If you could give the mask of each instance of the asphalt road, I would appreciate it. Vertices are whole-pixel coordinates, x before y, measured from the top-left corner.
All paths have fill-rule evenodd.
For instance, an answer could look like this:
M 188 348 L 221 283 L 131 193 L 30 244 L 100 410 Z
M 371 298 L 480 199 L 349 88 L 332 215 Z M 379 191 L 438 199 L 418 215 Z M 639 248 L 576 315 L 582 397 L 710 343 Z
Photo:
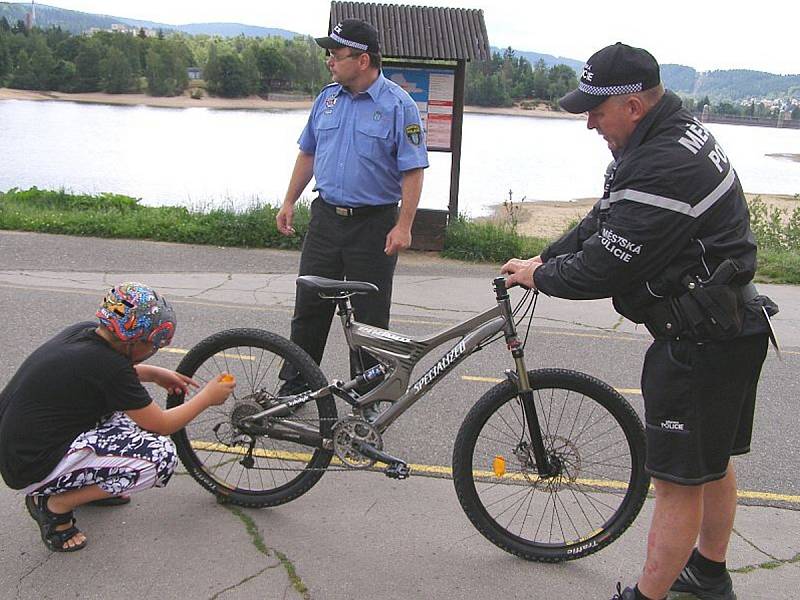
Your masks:
M 167 488 L 136 495 L 130 505 L 111 509 L 80 507 L 75 513 L 90 545 L 76 555 L 48 553 L 23 506 L 21 494 L 0 484 L 0 596 L 10 598 L 152 598 L 382 600 L 520 598 L 610 598 L 616 582 L 633 583 L 640 570 L 653 501 L 649 499 L 629 531 L 603 551 L 570 563 L 555 565 L 525 562 L 501 551 L 480 536 L 462 512 L 450 480 L 422 477 L 396 482 L 376 473 L 329 472 L 310 492 L 284 506 L 255 510 L 221 507 L 180 468 Z M 0 232 L 0 386 L 4 384 L 30 351 L 67 324 L 91 318 L 106 288 L 123 280 L 142 280 L 167 295 L 178 311 L 179 323 L 175 342 L 152 360 L 174 369 L 186 350 L 211 333 L 234 327 L 257 327 L 288 335 L 298 252 L 244 250 L 6 232 Z M 761 383 L 752 453 L 737 461 L 742 497 L 728 559 L 739 598 L 795 598 L 800 577 L 800 484 L 796 422 L 800 352 L 800 287 L 762 286 L 783 308 L 776 323 L 784 342 L 784 362 L 769 353 Z M 527 349 L 528 368 L 555 366 L 585 371 L 622 390 L 634 409 L 642 411 L 638 372 L 650 337 L 615 314 L 608 301 L 568 302 L 541 297 Z M 466 360 L 386 432 L 384 448 L 412 463 L 448 467 L 456 431 L 468 409 L 512 364 L 502 344 L 496 344 Z M 404 254 L 395 281 L 392 328 L 412 336 L 427 336 L 491 306 L 495 265 L 468 265 L 427 255 Z M 329 378 L 345 378 L 348 370 L 344 339 L 335 322 L 323 367 Z
M 138 278 L 163 290 L 168 287 L 179 316 L 178 334 L 169 352 L 160 352 L 153 362 L 175 369 L 184 351 L 214 332 L 235 327 L 258 327 L 288 336 L 292 302 L 292 283 L 299 255 L 292 251 L 246 250 L 132 241 L 0 232 L 0 310 L 4 321 L 0 334 L 0 382 L 6 381 L 29 352 L 65 324 L 92 317 L 104 287 L 124 278 Z M 535 320 L 527 350 L 527 367 L 562 367 L 586 372 L 620 389 L 639 414 L 643 411 L 638 378 L 649 337 L 621 323 L 609 312 L 608 326 L 592 324 L 584 311 L 585 303 L 566 302 L 542 297 L 539 302 L 546 316 Z M 796 468 L 800 446 L 794 418 L 800 390 L 797 374 L 800 358 L 797 346 L 788 345 L 781 363 L 771 351 L 763 369 L 752 453 L 738 462 L 741 488 L 754 493 L 746 501 L 800 509 L 800 476 Z M 450 464 L 453 439 L 466 412 L 512 362 L 501 342 L 469 358 L 390 428 L 385 435 L 385 449 L 410 462 L 445 466 Z M 405 254 L 398 266 L 393 328 L 410 336 L 428 336 L 491 305 L 490 281 L 498 271 L 494 265 L 471 265 L 424 254 Z M 338 322 L 334 320 L 328 349 L 322 367 L 328 378 L 347 378 L 346 346 Z M 792 312 L 785 299 L 799 298 L 795 288 L 784 287 L 779 302 L 784 304 L 782 315 Z M 236 284 L 242 277 L 257 281 L 248 288 Z M 249 292 L 254 289 L 274 291 L 265 298 Z M 403 293 L 404 281 L 414 285 L 414 294 Z M 601 310 L 608 312 L 610 303 L 599 301 Z

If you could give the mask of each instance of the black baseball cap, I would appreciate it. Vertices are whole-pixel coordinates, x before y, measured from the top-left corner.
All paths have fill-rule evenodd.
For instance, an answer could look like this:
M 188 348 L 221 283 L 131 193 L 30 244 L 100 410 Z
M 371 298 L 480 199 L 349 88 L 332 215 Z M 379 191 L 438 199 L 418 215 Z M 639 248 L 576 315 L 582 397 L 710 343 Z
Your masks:
M 602 49 L 590 57 L 584 66 L 577 89 L 558 100 L 561 107 L 569 113 L 583 113 L 595 108 L 611 96 L 635 93 L 655 87 L 660 83 L 660 70 L 656 59 L 646 50 L 629 46 L 618 42 Z
M 368 22 L 358 19 L 344 19 L 336 25 L 327 37 L 315 38 L 316 43 L 323 48 L 330 50 L 345 47 L 354 48 L 363 52 L 380 53 L 380 49 L 377 30 Z

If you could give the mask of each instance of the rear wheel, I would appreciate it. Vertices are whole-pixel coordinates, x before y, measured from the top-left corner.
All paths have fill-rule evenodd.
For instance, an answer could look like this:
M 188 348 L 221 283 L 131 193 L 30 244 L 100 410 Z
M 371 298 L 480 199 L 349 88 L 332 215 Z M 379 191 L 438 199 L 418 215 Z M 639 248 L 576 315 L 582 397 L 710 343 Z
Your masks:
M 484 536 L 502 549 L 529 560 L 554 562 L 575 559 L 596 552 L 616 539 L 635 519 L 646 497 L 650 482 L 644 468 L 645 440 L 642 424 L 626 400 L 612 388 L 597 379 L 574 371 L 544 369 L 529 372 L 534 402 L 548 459 L 555 467 L 555 474 L 547 478 L 539 477 L 532 451 L 530 435 L 516 385 L 508 381 L 493 387 L 476 403 L 463 422 L 454 446 L 453 463 L 454 484 L 461 504 L 469 519 Z
M 290 363 L 313 391 L 326 386 L 326 379 L 316 363 L 296 344 L 276 334 L 256 329 L 233 329 L 220 332 L 205 339 L 191 349 L 179 364 L 177 371 L 191 377 L 201 385 L 227 371 L 236 378 L 236 390 L 223 405 L 210 407 L 183 429 L 172 436 L 180 458 L 190 475 L 202 486 L 224 501 L 243 506 L 255 507 L 272 506 L 291 501 L 307 491 L 321 478 L 332 457 L 331 451 L 243 431 L 237 425 L 239 418 L 260 412 L 274 403 L 283 382 L 277 377 L 284 363 Z M 298 407 L 287 420 L 318 429 L 324 437 L 330 439 L 332 426 L 336 419 L 335 401 L 329 395 Z M 170 408 L 183 403 L 183 396 L 170 396 L 166 405 Z

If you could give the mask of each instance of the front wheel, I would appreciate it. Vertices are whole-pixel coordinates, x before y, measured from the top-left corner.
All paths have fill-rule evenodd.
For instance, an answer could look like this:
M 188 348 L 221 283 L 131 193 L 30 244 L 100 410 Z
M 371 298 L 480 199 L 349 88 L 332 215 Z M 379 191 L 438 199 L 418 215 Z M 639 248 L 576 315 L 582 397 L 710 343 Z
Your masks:
M 644 469 L 645 437 L 641 422 L 624 397 L 603 382 L 582 373 L 557 369 L 542 369 L 529 372 L 535 407 L 547 456 L 555 471 L 548 478 L 539 476 L 533 456 L 530 435 L 516 385 L 508 381 L 493 387 L 478 401 L 465 418 L 455 442 L 453 458 L 454 483 L 459 500 L 470 521 L 488 539 L 500 548 L 528 560 L 554 562 L 575 559 L 596 552 L 616 539 L 635 519 L 647 495 L 650 480 Z
M 232 329 L 215 334 L 205 339 L 190 350 L 179 364 L 177 371 L 191 377 L 201 385 L 225 372 L 232 374 L 236 379 L 235 391 L 223 405 L 210 407 L 172 437 L 183 465 L 196 481 L 223 501 L 242 506 L 255 507 L 273 506 L 291 501 L 307 491 L 320 479 L 332 458 L 332 451 L 282 439 L 273 439 L 267 434 L 257 434 L 243 430 L 239 425 L 239 418 L 255 414 L 276 403 L 282 381 L 277 377 L 285 362 L 291 364 L 313 391 L 327 386 L 326 379 L 312 358 L 295 344 L 279 335 L 256 329 Z M 298 406 L 287 419 L 320 432 L 323 438 L 330 438 L 333 424 L 336 420 L 336 407 L 331 395 Z M 185 398 L 173 395 L 167 399 L 168 409 L 181 404 Z

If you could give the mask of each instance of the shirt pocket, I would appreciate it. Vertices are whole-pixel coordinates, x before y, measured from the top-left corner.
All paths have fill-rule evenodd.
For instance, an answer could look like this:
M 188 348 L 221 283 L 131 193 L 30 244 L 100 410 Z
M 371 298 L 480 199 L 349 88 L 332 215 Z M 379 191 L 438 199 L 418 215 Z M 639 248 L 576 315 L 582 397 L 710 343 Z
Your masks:
M 318 117 L 315 124 L 315 132 L 318 145 L 323 144 L 332 140 L 338 135 L 341 121 L 341 114 L 337 110 L 327 115 L 324 110 Z
M 391 130 L 390 123 L 378 121 L 378 122 L 369 121 L 357 123 L 354 143 L 356 151 L 360 157 L 375 162 L 388 159 L 391 155 L 393 143 L 390 137 Z

